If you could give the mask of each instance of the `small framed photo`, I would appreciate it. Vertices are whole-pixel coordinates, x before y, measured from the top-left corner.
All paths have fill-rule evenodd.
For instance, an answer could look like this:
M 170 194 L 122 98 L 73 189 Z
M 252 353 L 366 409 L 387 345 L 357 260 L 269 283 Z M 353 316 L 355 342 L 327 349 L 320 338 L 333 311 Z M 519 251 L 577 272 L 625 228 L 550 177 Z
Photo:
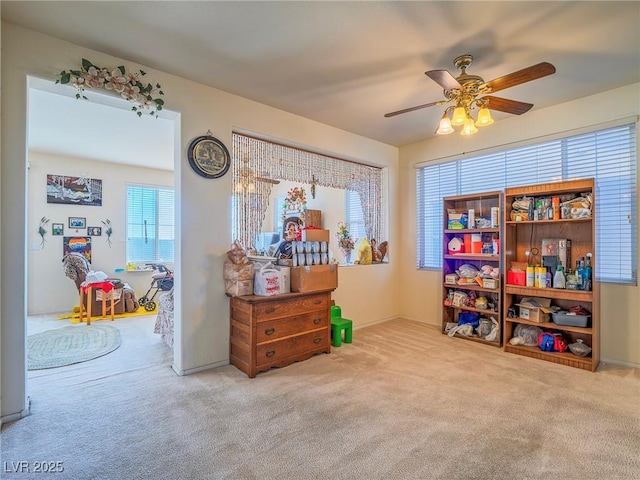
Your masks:
M 52 226 L 52 235 L 56 236 L 57 235 L 63 235 L 64 233 L 64 225 L 61 223 L 53 223 Z
M 84 217 L 69 217 L 68 220 L 68 225 L 70 229 L 82 229 L 86 228 L 86 218 Z
M 87 226 L 87 234 L 90 236 L 101 236 L 102 234 L 102 228 L 100 227 L 93 227 L 89 226 L 88 228 Z

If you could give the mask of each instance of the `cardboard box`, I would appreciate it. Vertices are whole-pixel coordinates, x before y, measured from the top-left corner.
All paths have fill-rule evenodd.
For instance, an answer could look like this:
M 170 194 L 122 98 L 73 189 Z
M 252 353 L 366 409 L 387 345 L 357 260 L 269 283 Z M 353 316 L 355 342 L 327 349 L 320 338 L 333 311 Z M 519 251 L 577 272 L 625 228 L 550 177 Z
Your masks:
M 456 285 L 459 277 L 458 276 L 458 275 L 454 273 L 455 274 L 449 274 L 445 275 L 445 283 L 448 284 L 452 285 Z
M 538 323 L 549 322 L 549 315 L 555 311 L 549 308 L 551 304 L 551 299 L 536 297 L 523 297 L 520 303 L 516 304 L 519 308 L 519 318 L 525 319 L 534 322 Z
M 328 290 L 337 288 L 338 284 L 338 264 L 334 263 L 327 265 L 322 265 L 295 267 L 291 269 L 291 292 L 309 292 L 321 290 Z
M 483 278 L 482 281 L 482 286 L 483 288 L 492 289 L 497 289 L 498 287 L 498 280 L 494 278 Z
M 306 230 L 302 229 L 302 241 L 309 241 L 330 242 L 330 234 L 329 230 L 325 229 L 310 229 Z

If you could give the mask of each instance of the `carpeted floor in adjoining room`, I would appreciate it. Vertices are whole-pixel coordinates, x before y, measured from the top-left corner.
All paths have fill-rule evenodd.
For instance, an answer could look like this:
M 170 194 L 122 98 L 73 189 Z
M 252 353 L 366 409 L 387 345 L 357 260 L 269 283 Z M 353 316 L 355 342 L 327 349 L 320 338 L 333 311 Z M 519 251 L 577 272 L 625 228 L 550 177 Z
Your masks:
M 273 369 L 250 380 L 232 365 L 179 378 L 170 368 L 171 353 L 152 332 L 153 317 L 121 321 L 122 344 L 119 349 L 96 360 L 56 369 L 28 373 L 33 415 L 2 427 L 2 461 L 62 461 L 65 472 L 37 478 L 76 479 L 351 479 L 523 479 L 628 480 L 640 478 L 640 370 L 604 364 L 594 373 L 505 353 L 495 348 L 445 336 L 433 327 L 401 319 L 355 330 L 354 343 L 281 369 Z M 5 473 L 7 479 L 33 478 L 16 473 Z

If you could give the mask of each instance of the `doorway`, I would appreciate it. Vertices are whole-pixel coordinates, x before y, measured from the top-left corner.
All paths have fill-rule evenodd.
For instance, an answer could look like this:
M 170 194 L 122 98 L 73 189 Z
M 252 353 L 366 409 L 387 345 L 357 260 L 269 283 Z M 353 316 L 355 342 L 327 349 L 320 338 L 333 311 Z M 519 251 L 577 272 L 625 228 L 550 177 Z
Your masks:
M 85 238 L 91 241 L 91 269 L 104 271 L 109 277 L 121 277 L 139 296 L 148 290 L 151 275 L 146 272 L 131 274 L 126 270 L 126 182 L 135 181 L 142 184 L 175 187 L 179 163 L 175 160 L 180 148 L 180 114 L 165 110 L 157 117 L 139 117 L 132 112 L 130 103 L 123 99 L 95 92 L 85 92 L 88 100 L 75 98 L 76 90 L 69 86 L 57 85 L 50 81 L 30 77 L 28 81 L 27 176 L 25 203 L 27 207 L 28 249 L 26 279 L 28 316 L 67 312 L 78 304 L 77 290 L 73 282 L 65 276 L 61 262 L 66 237 Z M 49 174 L 101 179 L 102 192 L 101 205 L 53 204 L 47 202 L 46 178 Z M 69 222 L 71 218 L 84 219 L 83 228 L 77 228 Z M 62 319 L 59 326 L 69 326 L 70 320 Z M 113 228 L 110 236 L 106 235 L 107 225 Z M 174 228 L 174 239 L 180 231 Z

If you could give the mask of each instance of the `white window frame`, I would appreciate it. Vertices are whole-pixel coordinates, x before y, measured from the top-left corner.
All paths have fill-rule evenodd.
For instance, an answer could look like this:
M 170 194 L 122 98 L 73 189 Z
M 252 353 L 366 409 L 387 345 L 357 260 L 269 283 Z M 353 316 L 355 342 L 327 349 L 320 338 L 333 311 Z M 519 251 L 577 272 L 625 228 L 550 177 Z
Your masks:
M 357 191 L 349 189 L 345 189 L 345 222 L 354 241 L 355 242 L 360 239 L 366 237 L 366 232 L 364 216 L 364 212 L 362 208 L 361 200 Z

